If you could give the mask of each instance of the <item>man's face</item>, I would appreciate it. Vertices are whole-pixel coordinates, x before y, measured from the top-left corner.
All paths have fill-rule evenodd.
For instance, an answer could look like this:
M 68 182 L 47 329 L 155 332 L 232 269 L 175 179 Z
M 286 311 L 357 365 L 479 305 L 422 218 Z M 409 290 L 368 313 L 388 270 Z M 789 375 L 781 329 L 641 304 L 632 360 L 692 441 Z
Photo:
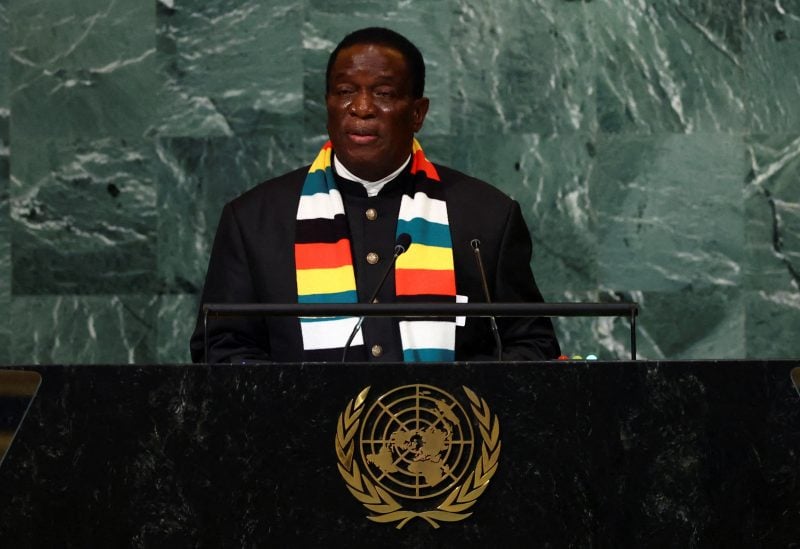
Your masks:
M 412 99 L 410 73 L 402 54 L 387 46 L 367 44 L 351 46 L 339 52 L 332 67 L 326 98 L 328 119 L 327 128 L 336 156 L 352 173 L 366 180 L 378 180 L 400 167 L 411 152 L 413 134 L 421 129 L 429 105 L 428 98 Z

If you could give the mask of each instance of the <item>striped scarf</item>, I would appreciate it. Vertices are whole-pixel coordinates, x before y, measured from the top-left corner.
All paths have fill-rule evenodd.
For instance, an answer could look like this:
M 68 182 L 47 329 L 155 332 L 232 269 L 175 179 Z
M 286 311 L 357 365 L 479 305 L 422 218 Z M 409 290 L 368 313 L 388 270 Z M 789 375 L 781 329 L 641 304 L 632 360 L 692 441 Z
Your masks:
M 295 254 L 298 303 L 357 303 L 357 294 L 348 227 L 341 195 L 336 185 L 331 165 L 332 147 L 330 141 L 325 144 L 310 168 L 303 185 L 297 215 Z M 408 233 L 413 239 L 407 252 L 397 259 L 395 274 L 396 302 L 444 301 L 454 302 L 456 290 L 452 246 L 446 205 L 438 174 L 415 138 L 413 145 L 410 173 L 412 178 L 411 193 L 402 195 L 396 234 Z M 400 320 L 399 327 L 405 361 L 454 361 L 455 335 L 454 318 L 418 321 Z M 300 323 L 306 358 L 334 360 L 341 356 L 341 350 L 359 318 L 343 317 L 301 317 Z M 351 345 L 355 347 L 365 344 L 360 330 Z

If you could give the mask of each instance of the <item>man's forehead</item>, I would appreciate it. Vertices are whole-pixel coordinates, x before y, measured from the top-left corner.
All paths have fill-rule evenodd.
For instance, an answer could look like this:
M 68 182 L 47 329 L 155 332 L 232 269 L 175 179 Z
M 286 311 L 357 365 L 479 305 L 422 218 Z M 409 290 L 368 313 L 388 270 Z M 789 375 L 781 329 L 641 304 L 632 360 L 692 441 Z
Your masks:
M 405 81 L 406 77 L 404 73 L 399 73 L 398 71 L 386 70 L 376 70 L 373 68 L 366 69 L 353 66 L 345 66 L 332 71 L 331 76 L 331 80 L 337 80 L 344 79 L 359 74 L 367 73 L 371 80 L 378 82 L 394 82 L 400 80 Z
M 407 62 L 402 52 L 389 45 L 378 43 L 364 43 L 362 44 L 355 44 L 342 49 L 337 54 L 333 64 L 334 68 L 342 68 L 337 66 L 345 65 L 354 63 L 365 57 L 373 57 L 376 53 L 386 58 L 387 61 L 400 61 L 405 67 Z M 386 70 L 387 74 L 391 71 Z

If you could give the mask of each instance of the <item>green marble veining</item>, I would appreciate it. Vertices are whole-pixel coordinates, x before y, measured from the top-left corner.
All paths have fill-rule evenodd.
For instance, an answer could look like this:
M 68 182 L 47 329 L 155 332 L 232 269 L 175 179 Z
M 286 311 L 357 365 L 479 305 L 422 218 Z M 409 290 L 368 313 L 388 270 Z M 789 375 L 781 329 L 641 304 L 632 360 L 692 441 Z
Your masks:
M 754 134 L 746 139 L 748 172 L 745 182 L 746 234 L 746 244 L 747 260 L 745 272 L 747 287 L 758 290 L 796 291 L 800 281 L 800 192 L 800 136 Z
M 12 166 L 11 207 L 13 250 L 13 295 L 44 294 L 151 293 L 157 291 L 156 256 L 156 191 L 152 175 L 155 160 L 150 140 L 112 137 L 92 140 L 30 142 L 16 139 Z
M 3 313 L 8 310 L 11 302 L 11 249 L 9 231 L 9 204 L 8 200 L 10 167 L 9 162 L 10 147 L 9 138 L 9 128 L 10 116 L 8 92 L 9 67 L 8 58 L 8 33 L 9 25 L 6 4 L 5 0 L 0 0 L 0 363 L 10 362 L 10 355 L 8 351 L 11 339 L 10 323 L 9 316 Z
M 195 327 L 194 323 L 199 305 L 199 294 L 181 294 L 163 295 L 159 296 L 156 326 L 156 335 L 155 360 L 162 363 L 189 363 L 190 359 L 186 343 L 190 337 Z
M 745 332 L 745 303 L 740 289 L 723 285 L 711 285 L 703 287 L 690 287 L 679 293 L 668 291 L 642 292 L 639 300 L 642 310 L 647 310 L 647 321 L 641 324 L 642 355 L 654 358 L 668 356 L 680 359 L 717 357 L 722 358 L 740 358 L 745 356 L 746 347 Z
M 596 49 L 597 81 L 597 112 L 601 131 L 610 133 L 713 132 L 741 131 L 744 127 L 746 109 L 743 79 L 745 73 L 742 46 L 743 22 L 740 15 L 741 4 L 740 0 L 728 0 L 717 2 L 690 0 L 671 2 L 641 2 L 637 0 L 601 0 L 591 5 L 588 21 L 592 42 Z
M 753 134 L 746 139 L 748 171 L 745 188 L 746 240 L 745 286 L 748 290 L 746 308 L 747 357 L 762 356 L 768 358 L 798 356 L 797 330 L 800 325 L 800 196 L 800 135 L 775 135 Z
M 746 173 L 743 145 L 738 138 L 722 134 L 711 137 L 705 134 L 663 134 L 648 137 L 632 136 L 608 136 L 598 143 L 597 161 L 591 179 L 590 202 L 597 218 L 598 260 L 600 265 L 599 284 L 616 289 L 670 291 L 678 292 L 696 287 L 739 285 L 744 246 L 744 233 L 741 182 Z
M 756 355 L 767 358 L 797 357 L 800 353 L 798 349 L 797 337 L 800 314 L 800 296 L 796 289 L 788 290 L 764 290 L 747 292 L 747 299 L 745 312 L 746 338 L 747 345 L 745 357 L 751 357 Z
M 154 5 L 148 2 L 109 2 L 105 0 L 74 0 L 65 2 L 49 0 L 9 0 L 10 35 L 12 132 L 15 141 L 28 140 L 35 141 L 56 139 L 70 142 L 74 139 L 116 137 L 139 137 L 152 123 L 156 99 L 154 91 L 159 80 L 154 61 Z
M 302 2 L 262 2 L 258 0 L 236 2 L 216 1 L 198 3 L 192 7 L 179 2 L 157 2 L 157 59 L 163 84 L 159 94 L 159 117 L 156 130 L 160 135 L 201 137 L 224 136 L 261 131 L 272 133 L 283 127 L 285 120 L 296 118 L 302 111 L 303 56 L 300 35 L 304 15 Z
M 584 21 L 585 9 L 580 2 L 554 2 L 547 0 L 524 2 L 509 0 L 490 2 L 479 0 L 455 1 L 450 46 L 452 121 L 453 134 L 462 135 L 480 134 L 487 135 L 526 133 L 531 132 L 543 135 L 594 128 L 594 57 Z
M 279 132 L 202 139 L 188 138 L 160 138 L 157 142 L 158 163 L 156 175 L 158 182 L 158 271 L 161 287 L 165 292 L 198 294 L 201 290 L 213 238 L 223 205 L 260 181 L 286 172 L 308 162 L 297 150 L 301 136 L 298 129 L 288 126 Z
M 39 0 L 0 0 L 0 362 L 184 362 L 218 214 L 225 202 L 260 181 L 308 163 L 325 139 L 324 71 L 328 53 L 346 32 L 369 24 L 393 27 L 418 43 L 426 58 L 431 109 L 420 138 L 430 158 L 491 182 L 520 201 L 534 244 L 533 268 L 548 301 L 640 301 L 639 356 L 646 358 L 783 358 L 800 356 L 800 137 L 800 3 L 786 0 L 555 1 L 403 0 L 181 2 L 177 0 L 131 2 Z M 629 356 L 629 325 L 627 319 L 557 319 L 557 329 L 565 352 L 609 358 Z
M 745 89 L 747 130 L 758 132 L 775 132 L 797 134 L 800 127 L 800 111 L 797 107 L 800 84 L 800 2 L 795 1 L 750 0 L 743 2 L 745 22 L 745 33 L 743 45 L 745 74 L 743 80 Z
M 561 136 L 541 137 L 536 134 L 510 135 L 503 139 L 492 139 L 490 135 L 482 134 L 463 139 L 462 145 L 471 153 L 452 162 L 455 167 L 490 182 L 520 202 L 523 213 L 528 221 L 533 243 L 533 267 L 539 285 L 549 291 L 549 300 L 571 300 L 557 295 L 572 292 L 592 291 L 598 288 L 597 272 L 595 215 L 589 199 L 589 180 L 595 160 L 596 149 L 589 134 L 571 133 Z M 564 241 L 570 242 L 570 246 L 563 246 Z
M 87 296 L 60 295 L 56 296 L 26 296 L 14 298 L 9 312 L 14 320 L 14 336 L 11 345 L 11 362 L 26 364 L 146 363 L 159 360 L 155 352 L 158 300 L 157 296 L 132 295 L 110 296 Z

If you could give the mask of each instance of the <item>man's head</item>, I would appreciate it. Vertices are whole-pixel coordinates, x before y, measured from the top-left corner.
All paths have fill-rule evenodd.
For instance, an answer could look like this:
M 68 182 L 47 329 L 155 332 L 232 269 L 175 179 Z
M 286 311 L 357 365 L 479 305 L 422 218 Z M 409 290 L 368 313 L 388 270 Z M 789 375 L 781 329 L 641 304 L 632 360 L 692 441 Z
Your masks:
M 413 135 L 421 129 L 428 107 L 428 99 L 423 97 L 425 73 L 422 55 L 412 43 L 402 36 L 390 30 L 381 28 L 370 28 L 357 31 L 345 37 L 331 54 L 326 73 L 326 102 L 328 117 L 328 131 L 337 157 L 353 174 L 368 180 L 377 180 L 399 168 L 411 152 Z
M 340 51 L 351 46 L 372 44 L 386 46 L 400 53 L 404 59 L 411 79 L 411 96 L 417 99 L 423 97 L 425 84 L 425 64 L 422 54 L 414 44 L 402 35 L 389 29 L 380 27 L 370 27 L 354 31 L 344 37 L 329 56 L 326 72 L 326 92 L 330 90 L 331 72 L 334 63 Z

